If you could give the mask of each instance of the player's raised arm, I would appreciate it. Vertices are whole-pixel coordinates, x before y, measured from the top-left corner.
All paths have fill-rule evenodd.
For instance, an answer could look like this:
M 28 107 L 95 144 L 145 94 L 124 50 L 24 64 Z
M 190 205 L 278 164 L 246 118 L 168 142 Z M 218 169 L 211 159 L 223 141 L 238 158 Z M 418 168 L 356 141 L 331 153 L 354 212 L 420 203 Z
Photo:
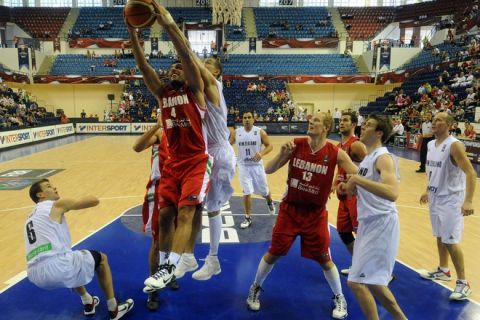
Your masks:
M 265 171 L 267 174 L 271 174 L 275 172 L 282 167 L 289 161 L 292 154 L 296 146 L 295 145 L 293 141 L 290 141 L 282 145 L 280 152 L 271 160 L 265 165 Z

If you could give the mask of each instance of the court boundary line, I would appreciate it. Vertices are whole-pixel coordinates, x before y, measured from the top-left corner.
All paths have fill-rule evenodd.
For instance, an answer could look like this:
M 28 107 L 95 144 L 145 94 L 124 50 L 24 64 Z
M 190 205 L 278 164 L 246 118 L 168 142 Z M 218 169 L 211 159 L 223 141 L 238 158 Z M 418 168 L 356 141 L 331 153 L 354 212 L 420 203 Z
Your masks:
M 114 222 L 119 219 L 128 211 L 140 205 L 141 203 L 130 207 L 125 210 L 118 216 L 114 218 L 101 227 L 95 230 L 91 233 L 78 241 L 72 246 L 75 246 L 87 239 L 108 226 Z M 6 287 L 0 290 L 0 294 L 2 294 L 12 287 L 19 283 L 20 281 L 24 280 L 27 276 L 26 270 L 23 271 L 12 277 L 3 283 L 12 282 Z M 411 270 L 418 274 L 418 270 L 398 259 L 396 261 Z M 453 292 L 451 288 L 442 283 L 435 281 L 430 281 L 436 284 L 441 286 L 446 289 Z M 470 298 L 469 297 L 468 301 L 474 304 L 480 308 L 480 302 L 479 302 Z M 333 224 L 329 223 L 329 227 L 330 226 L 336 230 L 337 230 Z M 270 215 L 269 213 L 264 215 Z M 271 216 L 277 216 L 276 214 Z

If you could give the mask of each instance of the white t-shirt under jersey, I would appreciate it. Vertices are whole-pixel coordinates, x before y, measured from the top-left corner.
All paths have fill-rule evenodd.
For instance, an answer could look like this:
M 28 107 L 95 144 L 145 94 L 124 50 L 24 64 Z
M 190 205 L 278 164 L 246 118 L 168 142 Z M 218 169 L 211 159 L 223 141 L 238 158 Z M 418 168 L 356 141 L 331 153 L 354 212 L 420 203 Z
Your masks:
M 428 143 L 427 162 L 426 162 L 428 178 L 428 190 L 431 195 L 440 196 L 458 192 L 464 191 L 466 186 L 466 178 L 464 172 L 457 166 L 453 163 L 450 154 L 452 144 L 460 141 L 452 136 L 448 136 L 442 143 L 437 146 L 436 144 L 436 139 L 431 141 Z
M 240 165 L 263 165 L 263 160 L 258 161 L 260 162 L 253 161 L 253 157 L 254 157 L 256 153 L 261 151 L 262 142 L 261 139 L 261 130 L 259 127 L 253 126 L 251 130 L 247 132 L 244 127 L 237 128 L 235 132 L 236 136 L 235 140 L 238 148 L 238 152 L 237 163 Z
M 24 228 L 25 244 L 27 259 L 27 264 L 30 265 L 41 258 L 52 256 L 60 253 L 71 252 L 71 239 L 69 230 L 64 216 L 62 216 L 61 224 L 50 219 L 50 214 L 54 201 L 47 200 L 37 203 L 27 220 Z
M 397 209 L 395 203 L 384 198 L 378 196 L 358 186 L 357 189 L 357 197 L 358 219 L 360 221 L 367 218 L 380 215 L 397 214 Z M 398 167 L 394 157 L 389 152 L 386 147 L 379 147 L 371 153 L 367 155 L 359 165 L 358 175 L 362 176 L 367 179 L 378 182 L 381 180 L 380 174 L 376 168 L 376 162 L 379 156 L 386 154 L 390 155 L 394 161 L 394 163 L 397 179 L 399 178 L 398 171 Z

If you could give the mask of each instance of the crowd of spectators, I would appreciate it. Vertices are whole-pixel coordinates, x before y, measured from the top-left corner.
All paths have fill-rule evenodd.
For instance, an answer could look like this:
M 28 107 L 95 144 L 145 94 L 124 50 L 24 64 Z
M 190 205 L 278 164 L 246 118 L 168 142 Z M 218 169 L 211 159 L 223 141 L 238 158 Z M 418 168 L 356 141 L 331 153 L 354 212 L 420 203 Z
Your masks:
M 432 85 L 428 82 L 421 83 L 417 90 L 412 94 L 408 95 L 401 89 L 391 92 L 391 101 L 385 110 L 385 113 L 393 115 L 401 120 L 407 131 L 413 128 L 418 128 L 425 114 L 430 112 L 434 115 L 441 110 L 449 113 L 458 121 L 465 121 L 465 131 L 462 136 L 473 139 L 477 136 L 472 126 L 468 121 L 466 114 L 474 114 L 476 106 L 480 106 L 479 90 L 480 86 L 480 68 L 478 68 L 478 58 L 480 58 L 480 35 L 471 36 L 463 35 L 456 38 L 452 32 L 448 32 L 446 41 L 455 46 L 461 46 L 462 50 L 458 51 L 455 57 L 449 57 L 447 52 L 432 47 L 424 46 L 424 50 L 432 49 L 432 55 L 441 57 L 443 61 L 450 61 L 449 67 L 442 71 Z M 458 126 L 452 129 L 456 135 L 460 135 L 461 131 Z M 432 71 L 438 71 L 440 67 L 436 66 Z
M 10 130 L 20 128 L 24 128 L 37 126 L 41 121 L 47 117 L 47 113 L 45 107 L 39 107 L 36 102 L 30 100 L 29 94 L 27 91 L 20 89 L 16 91 L 6 85 L 7 84 L 2 83 L 0 78 L 0 130 Z
M 296 107 L 294 103 L 290 98 L 289 92 L 283 89 L 272 90 L 267 93 L 268 89 L 267 85 L 261 81 L 259 82 L 251 82 L 247 85 L 246 94 L 266 94 L 268 99 L 272 102 L 272 106 L 268 107 L 267 112 L 258 112 L 258 110 L 253 111 L 254 120 L 258 122 L 292 122 L 307 121 L 307 116 L 304 111 Z M 239 107 L 229 107 L 229 117 L 238 123 L 242 123 L 241 113 Z M 225 80 L 225 87 L 231 87 L 231 80 Z

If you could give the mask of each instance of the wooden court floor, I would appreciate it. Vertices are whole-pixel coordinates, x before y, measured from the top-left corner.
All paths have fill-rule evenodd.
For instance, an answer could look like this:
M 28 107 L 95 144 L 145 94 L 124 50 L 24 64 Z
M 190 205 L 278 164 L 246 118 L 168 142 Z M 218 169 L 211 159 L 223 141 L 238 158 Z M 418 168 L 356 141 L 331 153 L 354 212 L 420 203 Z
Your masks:
M 136 136 L 96 136 L 88 139 L 0 163 L 0 172 L 12 169 L 65 169 L 48 179 L 58 188 L 61 197 L 77 197 L 90 194 L 100 197 L 100 205 L 91 209 L 68 213 L 67 218 L 70 226 L 73 243 L 77 243 L 120 215 L 129 208 L 141 203 L 149 172 L 149 151 L 137 154 L 131 149 Z M 419 198 L 426 185 L 426 176 L 414 172 L 419 163 L 405 159 L 399 160 L 401 175 L 400 196 L 397 202 L 401 226 L 401 239 L 399 253 L 397 259 L 415 269 L 432 269 L 438 265 L 435 241 L 431 233 L 428 209 L 419 205 Z M 23 277 L 26 266 L 25 259 L 23 234 L 24 222 L 34 203 L 28 198 L 28 188 L 17 191 L 0 191 L 0 292 Z M 473 290 L 472 299 L 480 302 L 480 259 L 477 252 L 480 241 L 480 205 L 479 194 L 479 185 L 474 200 L 476 214 L 466 218 L 464 235 L 462 245 L 464 251 L 467 276 Z M 279 201 L 285 188 L 286 166 L 278 172 L 268 177 L 273 198 Z M 272 136 L 271 140 L 274 146 L 273 152 L 266 157 L 266 161 L 279 151 L 281 144 L 293 137 Z M 335 224 L 338 201 L 333 195 L 328 204 L 330 223 Z M 241 195 L 241 189 L 236 175 L 233 183 L 236 194 Z M 454 287 L 454 280 L 446 285 Z

